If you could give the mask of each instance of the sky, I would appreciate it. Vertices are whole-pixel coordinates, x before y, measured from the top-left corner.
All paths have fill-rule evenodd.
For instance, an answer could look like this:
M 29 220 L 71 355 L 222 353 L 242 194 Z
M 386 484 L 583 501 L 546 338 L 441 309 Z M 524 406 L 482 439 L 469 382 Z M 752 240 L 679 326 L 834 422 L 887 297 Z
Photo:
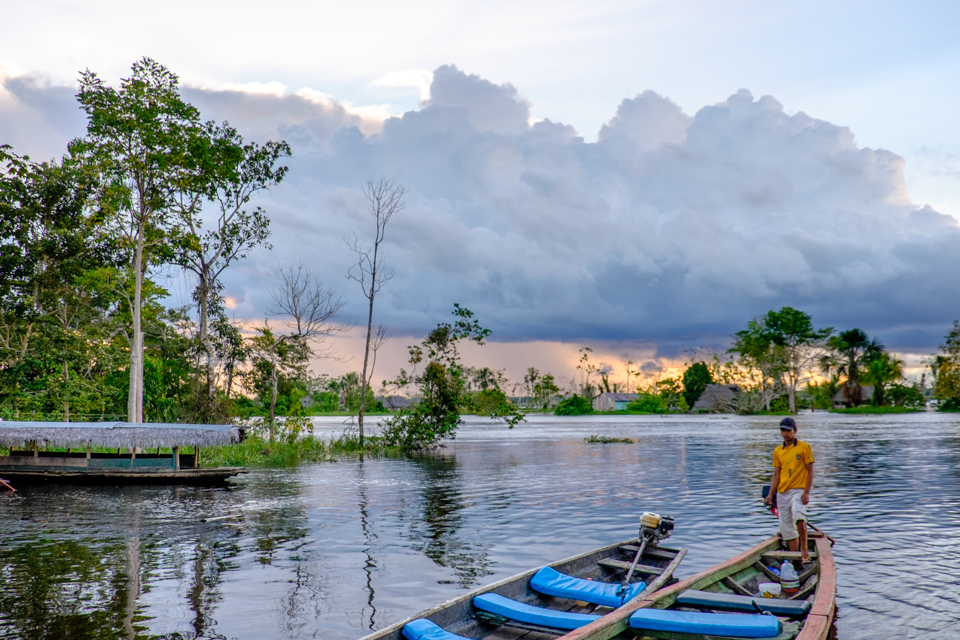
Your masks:
M 538 2 L 165 2 L 0 2 L 0 141 L 38 159 L 61 155 L 68 140 L 84 133 L 84 119 L 73 98 L 79 71 L 88 68 L 115 85 L 141 56 L 151 56 L 180 75 L 183 95 L 209 119 L 227 120 L 251 140 L 285 139 L 294 147 L 287 179 L 259 202 L 273 219 L 273 251 L 257 251 L 226 276 L 226 294 L 237 319 L 260 323 L 267 313 L 279 266 L 302 262 L 347 298 L 346 320 L 362 318 L 364 298 L 345 274 L 352 259 L 342 237 L 370 232 L 361 186 L 383 174 L 407 187 L 406 209 L 391 222 L 384 250 L 397 274 L 378 299 L 377 317 L 393 334 L 378 366 L 386 375 L 399 368 L 407 345 L 447 316 L 455 301 L 474 310 L 495 342 L 470 358 L 519 378 L 528 365 L 571 377 L 581 346 L 593 347 L 596 360 L 618 369 L 620 353 L 649 366 L 676 364 L 694 347 L 724 348 L 730 336 L 758 314 L 787 304 L 809 312 L 818 326 L 859 327 L 915 361 L 934 350 L 960 311 L 960 129 L 957 125 L 960 5 L 948 2 Z M 338 341 L 344 361 L 318 363 L 317 369 L 335 373 L 357 368 L 358 330 Z M 174 277 L 166 284 L 174 295 L 187 298 L 191 283 Z

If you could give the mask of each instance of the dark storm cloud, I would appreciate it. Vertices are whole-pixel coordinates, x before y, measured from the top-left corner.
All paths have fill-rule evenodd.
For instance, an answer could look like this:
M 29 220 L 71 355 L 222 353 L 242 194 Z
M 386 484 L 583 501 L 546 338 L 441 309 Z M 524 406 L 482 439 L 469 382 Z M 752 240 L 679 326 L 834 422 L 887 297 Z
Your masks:
M 454 301 L 469 307 L 502 339 L 654 341 L 664 345 L 719 343 L 759 313 L 788 304 L 811 312 L 817 325 L 858 326 L 881 336 L 894 348 L 928 349 L 936 345 L 960 307 L 956 276 L 960 271 L 960 232 L 954 219 L 911 202 L 904 186 L 903 159 L 889 151 L 858 148 L 851 130 L 800 113 L 790 116 L 774 98 L 741 91 L 692 115 L 650 90 L 622 102 L 591 144 L 570 127 L 547 120 L 530 124 L 530 106 L 511 85 L 497 85 L 447 65 L 436 71 L 428 100 L 419 109 L 382 122 L 382 130 L 335 100 L 191 89 L 184 93 L 208 118 L 227 119 L 251 138 L 287 138 L 295 148 L 289 178 L 263 201 L 274 221 L 274 252 L 259 252 L 227 276 L 227 293 L 238 300 L 243 317 L 262 318 L 278 262 L 304 261 L 354 300 L 353 311 L 360 312 L 359 297 L 343 276 L 352 259 L 341 238 L 370 226 L 360 188 L 367 179 L 387 174 L 408 186 L 407 210 L 391 221 L 385 250 L 398 275 L 382 291 L 378 314 L 394 331 L 419 333 L 446 317 Z M 61 98 L 29 109 L 54 118 Z

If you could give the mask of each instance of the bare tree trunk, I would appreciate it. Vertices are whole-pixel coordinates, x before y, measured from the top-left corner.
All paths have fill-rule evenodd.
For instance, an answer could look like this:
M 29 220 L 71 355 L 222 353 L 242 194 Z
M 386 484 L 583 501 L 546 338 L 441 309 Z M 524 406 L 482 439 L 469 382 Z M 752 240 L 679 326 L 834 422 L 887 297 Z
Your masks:
M 272 392 L 269 410 L 269 438 L 271 442 L 274 437 L 275 415 L 275 411 L 278 395 L 278 378 L 277 363 L 275 357 L 271 357 L 271 376 Z
M 788 391 L 789 409 L 790 413 L 795 414 L 797 413 L 796 406 L 796 382 L 792 373 L 793 372 L 788 372 L 787 376 L 788 384 Z
M 364 431 L 364 417 L 367 385 L 368 386 L 367 372 L 371 341 L 372 331 L 372 325 L 374 302 L 374 293 L 371 288 L 369 299 L 369 305 L 368 322 L 365 345 L 365 349 L 361 381 L 361 392 L 358 413 L 359 445 L 363 447 Z
M 197 291 L 200 298 L 199 303 L 199 339 L 205 355 L 206 360 L 205 365 L 206 372 L 205 392 L 208 399 L 213 398 L 215 389 L 214 380 L 214 359 L 213 350 L 209 336 L 209 293 L 210 287 L 205 276 L 201 274 L 199 285 Z
M 63 381 L 64 397 L 63 401 L 64 413 L 64 422 L 70 422 L 69 397 L 69 374 L 66 360 L 63 360 Z
M 138 228 L 134 261 L 134 297 L 132 313 L 133 335 L 130 358 L 130 376 L 127 421 L 133 423 L 143 423 L 143 362 L 142 299 L 144 242 L 144 225 L 141 218 Z

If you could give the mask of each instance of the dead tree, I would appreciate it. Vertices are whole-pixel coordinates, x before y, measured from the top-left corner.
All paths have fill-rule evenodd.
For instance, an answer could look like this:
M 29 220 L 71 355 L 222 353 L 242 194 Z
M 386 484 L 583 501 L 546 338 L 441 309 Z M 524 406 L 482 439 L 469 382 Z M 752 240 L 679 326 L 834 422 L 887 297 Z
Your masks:
M 269 364 L 269 380 L 271 391 L 269 410 L 269 428 L 271 441 L 274 432 L 279 376 L 282 369 L 294 370 L 305 369 L 310 356 L 319 357 L 334 357 L 332 350 L 320 348 L 326 338 L 347 328 L 344 324 L 336 322 L 345 303 L 332 289 L 326 288 L 301 262 L 294 267 L 280 268 L 282 283 L 270 293 L 274 303 L 268 314 L 286 318 L 287 331 L 274 331 L 265 320 L 265 326 L 258 329 L 259 335 L 250 340 L 253 351 Z
M 377 342 L 377 348 L 382 344 L 386 334 L 378 330 L 378 335 L 374 337 L 373 318 L 375 297 L 384 283 L 390 280 L 394 274 L 394 270 L 384 266 L 380 246 L 384 239 L 386 226 L 394 214 L 404 209 L 403 197 L 406 192 L 403 186 L 391 179 L 382 176 L 377 180 L 368 181 L 363 191 L 369 203 L 369 212 L 375 222 L 375 232 L 372 243 L 362 242 L 355 233 L 353 240 L 346 239 L 347 244 L 357 256 L 357 262 L 348 270 L 347 277 L 359 283 L 364 295 L 368 301 L 368 315 L 363 366 L 361 374 L 361 393 L 358 414 L 358 424 L 359 442 L 362 447 L 364 436 L 364 414 L 366 407 L 366 393 L 373 370 L 368 373 L 368 366 L 373 342 Z

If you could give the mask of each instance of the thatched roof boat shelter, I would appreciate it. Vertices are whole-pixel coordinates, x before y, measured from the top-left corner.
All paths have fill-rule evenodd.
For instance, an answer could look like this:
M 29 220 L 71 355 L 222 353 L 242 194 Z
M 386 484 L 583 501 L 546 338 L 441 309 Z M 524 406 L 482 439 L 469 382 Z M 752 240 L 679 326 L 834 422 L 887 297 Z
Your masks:
M 36 443 L 42 447 L 62 447 L 79 448 L 90 446 L 113 448 L 141 448 L 224 445 L 239 442 L 241 433 L 238 427 L 227 425 L 158 423 L 137 424 L 122 422 L 8 422 L 0 421 L 0 447 L 25 446 L 29 443 Z
M 200 468 L 200 447 L 237 443 L 241 440 L 240 428 L 230 425 L 155 423 L 138 424 L 121 422 L 0 422 L 0 448 L 10 448 L 9 455 L 0 457 L 0 477 L 18 480 L 48 480 L 52 479 L 106 483 L 184 482 L 195 483 L 216 482 L 246 471 L 240 467 Z M 193 454 L 180 454 L 180 447 L 194 447 Z M 117 453 L 93 452 L 93 448 L 116 449 Z M 40 451 L 48 448 L 66 449 L 66 451 Z M 172 449 L 172 453 L 160 453 L 163 448 Z

